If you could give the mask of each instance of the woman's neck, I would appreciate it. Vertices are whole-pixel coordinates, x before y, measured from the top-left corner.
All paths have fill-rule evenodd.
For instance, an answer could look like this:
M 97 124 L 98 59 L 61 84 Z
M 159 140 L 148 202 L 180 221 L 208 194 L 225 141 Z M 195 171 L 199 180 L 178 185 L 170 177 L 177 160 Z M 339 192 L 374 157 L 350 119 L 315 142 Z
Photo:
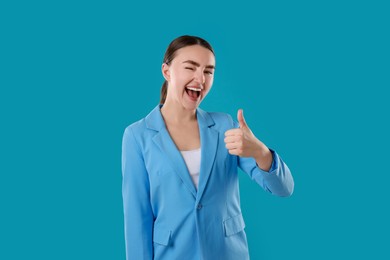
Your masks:
M 184 108 L 181 104 L 177 104 L 170 102 L 165 102 L 163 106 L 160 110 L 163 117 L 166 123 L 174 124 L 174 125 L 191 123 L 192 122 L 196 121 L 196 109 L 194 110 L 188 110 Z

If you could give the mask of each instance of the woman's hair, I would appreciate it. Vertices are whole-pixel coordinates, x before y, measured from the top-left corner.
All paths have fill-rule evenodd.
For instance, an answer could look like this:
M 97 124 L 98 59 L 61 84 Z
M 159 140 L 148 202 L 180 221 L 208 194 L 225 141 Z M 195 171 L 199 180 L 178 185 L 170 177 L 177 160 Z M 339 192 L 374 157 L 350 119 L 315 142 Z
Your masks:
M 199 45 L 210 50 L 214 55 L 214 52 L 212 46 L 205 40 L 199 37 L 195 36 L 184 35 L 177 38 L 172 41 L 169 45 L 166 51 L 164 56 L 163 63 L 165 63 L 169 65 L 175 57 L 176 51 L 184 47 L 195 45 Z M 161 91 L 160 104 L 164 104 L 166 99 L 167 93 L 168 82 L 165 80 L 162 86 Z

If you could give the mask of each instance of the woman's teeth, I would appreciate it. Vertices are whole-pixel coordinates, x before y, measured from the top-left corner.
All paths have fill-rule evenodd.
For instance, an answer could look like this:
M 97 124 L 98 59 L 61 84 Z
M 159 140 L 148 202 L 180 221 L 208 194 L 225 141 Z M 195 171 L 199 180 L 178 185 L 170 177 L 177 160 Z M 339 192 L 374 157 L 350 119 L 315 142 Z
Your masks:
M 199 91 L 200 93 L 201 89 L 199 88 L 197 88 L 187 87 L 187 89 L 195 91 Z

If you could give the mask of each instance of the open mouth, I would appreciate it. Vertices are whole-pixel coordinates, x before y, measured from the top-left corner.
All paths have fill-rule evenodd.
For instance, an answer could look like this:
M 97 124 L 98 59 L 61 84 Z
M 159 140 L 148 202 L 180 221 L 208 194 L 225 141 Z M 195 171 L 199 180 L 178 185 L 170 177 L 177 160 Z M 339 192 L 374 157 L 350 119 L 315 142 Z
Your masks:
M 185 88 L 187 94 L 193 99 L 196 100 L 200 96 L 201 90 L 200 88 L 188 87 Z

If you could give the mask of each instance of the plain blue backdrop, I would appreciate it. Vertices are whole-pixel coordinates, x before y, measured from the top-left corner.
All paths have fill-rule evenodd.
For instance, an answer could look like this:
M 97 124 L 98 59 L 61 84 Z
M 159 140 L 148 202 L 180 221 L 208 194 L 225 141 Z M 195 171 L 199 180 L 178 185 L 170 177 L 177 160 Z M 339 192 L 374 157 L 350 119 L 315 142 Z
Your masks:
M 274 197 L 261 189 L 244 174 L 240 173 L 240 192 L 251 256 L 255 260 L 302 259 L 390 259 L 389 247 L 389 151 L 389 45 L 389 5 L 382 1 L 243 1 L 236 2 L 187 1 L 112 1 L 3 1 L 0 5 L 0 111 L 1 117 L 0 210 L 0 259 L 125 259 L 120 163 L 122 134 L 126 126 L 143 117 L 159 102 L 159 93 L 163 78 L 160 71 L 163 55 L 170 41 L 184 33 L 206 38 L 215 48 L 217 66 L 213 88 L 201 105 L 204 110 L 226 112 L 235 117 L 238 109 L 243 108 L 247 123 L 258 138 L 277 151 L 289 166 L 295 179 L 295 193 L 289 199 Z

